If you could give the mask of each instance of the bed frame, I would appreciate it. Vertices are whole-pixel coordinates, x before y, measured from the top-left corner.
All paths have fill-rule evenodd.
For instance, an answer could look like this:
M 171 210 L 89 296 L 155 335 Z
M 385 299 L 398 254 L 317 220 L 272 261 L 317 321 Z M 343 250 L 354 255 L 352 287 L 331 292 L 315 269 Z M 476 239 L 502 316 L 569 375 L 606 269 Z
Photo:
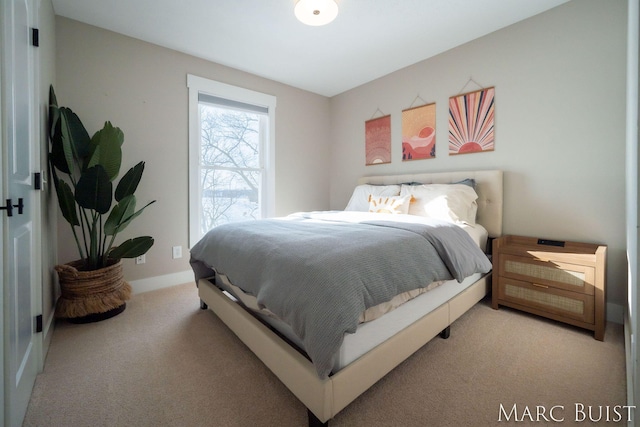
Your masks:
M 325 379 L 320 379 L 312 363 L 297 350 L 239 305 L 230 299 L 208 279 L 201 279 L 198 283 L 201 308 L 210 308 L 289 389 L 308 408 L 309 426 L 328 425 L 328 421 L 370 387 L 438 334 L 446 338 L 451 324 L 484 297 L 490 288 L 490 273 L 479 280 L 464 291 L 336 373 Z M 408 182 L 435 183 L 452 183 L 468 178 L 475 178 L 478 197 L 478 210 L 477 221 L 487 229 L 491 238 L 499 237 L 502 233 L 503 171 L 481 171 L 453 172 L 364 177 L 358 180 L 358 184 L 399 184 Z

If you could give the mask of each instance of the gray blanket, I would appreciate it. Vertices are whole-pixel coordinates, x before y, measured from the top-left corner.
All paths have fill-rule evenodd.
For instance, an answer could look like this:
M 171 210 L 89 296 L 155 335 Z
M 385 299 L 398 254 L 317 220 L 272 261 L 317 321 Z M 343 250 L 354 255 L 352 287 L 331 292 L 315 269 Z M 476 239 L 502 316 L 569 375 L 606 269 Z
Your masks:
M 355 333 L 360 313 L 365 309 L 390 300 L 399 293 L 426 286 L 433 281 L 455 279 L 460 282 L 474 272 L 487 273 L 492 264 L 465 231 L 452 224 L 434 221 L 429 225 L 376 220 L 359 223 L 319 220 L 301 215 L 294 219 L 275 219 L 244 222 L 219 226 L 213 229 L 191 249 L 191 262 L 197 280 L 211 274 L 212 270 L 227 276 L 232 283 L 256 297 L 260 305 L 267 308 L 290 325 L 302 342 L 320 377 L 325 378 L 330 374 L 334 356 L 342 343 L 344 333 Z

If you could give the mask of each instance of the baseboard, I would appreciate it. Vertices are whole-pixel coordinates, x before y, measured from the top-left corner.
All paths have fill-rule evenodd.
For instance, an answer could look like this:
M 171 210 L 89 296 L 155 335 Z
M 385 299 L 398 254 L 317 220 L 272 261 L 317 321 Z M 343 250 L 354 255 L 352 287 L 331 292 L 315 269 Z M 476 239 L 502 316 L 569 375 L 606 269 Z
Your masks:
M 624 313 L 625 311 L 623 306 L 618 304 L 611 303 L 607 303 L 606 305 L 607 315 L 606 313 L 607 321 L 619 324 L 624 324 Z
M 195 287 L 195 281 L 194 274 L 192 270 L 185 271 L 159 276 L 131 281 L 128 281 L 132 288 L 133 294 L 137 294 L 165 288 L 191 282 L 193 282 Z
M 53 333 L 55 329 L 55 303 L 52 308 L 53 308 L 48 318 L 43 319 L 44 321 L 42 333 L 41 354 L 41 359 L 39 367 L 39 373 L 44 369 L 44 365 L 52 339 Z
M 44 340 L 46 344 L 43 348 L 48 349 L 54 329 L 55 321 L 55 304 L 50 314 L 50 316 L 46 320 L 43 326 L 43 332 Z

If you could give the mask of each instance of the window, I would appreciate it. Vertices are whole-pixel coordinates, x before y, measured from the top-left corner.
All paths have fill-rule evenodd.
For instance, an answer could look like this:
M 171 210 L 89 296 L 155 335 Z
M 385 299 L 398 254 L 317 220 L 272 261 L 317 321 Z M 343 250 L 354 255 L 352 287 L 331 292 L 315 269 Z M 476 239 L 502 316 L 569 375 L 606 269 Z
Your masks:
M 273 152 L 275 108 L 275 97 L 190 75 L 187 81 L 189 89 L 189 127 L 190 131 L 189 168 L 190 246 L 192 246 L 211 228 L 226 223 L 273 216 L 273 163 Z

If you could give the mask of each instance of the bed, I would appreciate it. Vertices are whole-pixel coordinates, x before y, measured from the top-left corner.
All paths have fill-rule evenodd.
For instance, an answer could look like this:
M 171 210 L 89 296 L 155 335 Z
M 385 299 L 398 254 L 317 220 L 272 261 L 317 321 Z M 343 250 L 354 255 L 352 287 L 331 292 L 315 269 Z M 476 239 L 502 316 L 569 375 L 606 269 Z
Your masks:
M 427 289 L 384 314 L 376 314 L 372 320 L 360 318 L 356 327 L 349 322 L 339 344 L 338 350 L 331 349 L 331 357 L 328 361 L 320 358 L 309 338 L 313 332 L 313 326 L 300 329 L 289 325 L 295 323 L 279 305 L 287 307 L 294 303 L 288 300 L 281 304 L 267 300 L 252 290 L 244 293 L 235 281 L 256 280 L 253 276 L 242 277 L 221 272 L 215 264 L 222 261 L 220 257 L 204 260 L 202 242 L 192 248 L 191 261 L 195 274 L 202 308 L 211 309 L 294 394 L 308 409 L 310 425 L 327 425 L 329 420 L 371 386 L 435 336 L 447 337 L 452 323 L 487 294 L 490 281 L 490 265 L 481 272 L 455 271 L 447 259 L 444 263 L 452 276 L 448 278 L 437 277 L 420 286 Z M 390 188 L 397 184 L 404 194 L 392 196 L 394 203 L 400 198 L 403 206 L 415 200 L 414 193 L 427 184 L 430 189 L 442 184 L 473 187 L 477 198 L 473 204 L 475 211 L 460 213 L 460 224 L 470 225 L 471 233 L 464 232 L 477 247 L 488 249 L 487 240 L 502 235 L 502 171 L 478 171 L 430 173 L 364 177 L 360 179 L 347 208 L 357 212 L 343 212 L 335 224 L 330 212 L 296 214 L 276 224 L 289 223 L 298 228 L 299 224 L 319 223 L 323 234 L 336 227 L 342 231 L 342 221 L 356 223 L 348 227 L 374 228 L 379 240 L 397 226 L 386 221 L 388 214 L 381 215 L 379 221 L 372 221 L 369 214 L 359 214 L 366 206 L 353 208 L 357 190 Z M 414 225 L 402 223 L 400 233 L 415 235 Z M 250 259 L 253 266 L 261 258 L 252 252 Z M 290 234 L 302 233 L 300 239 L 307 239 L 306 234 L 295 228 Z M 412 247 L 413 241 L 403 240 L 402 246 Z M 319 347 L 336 346 L 333 339 Z M 229 258 L 238 258 L 238 254 L 229 249 Z M 476 217 L 468 222 L 462 217 L 467 214 Z M 411 217 L 402 211 L 394 218 Z M 372 207 L 376 199 L 370 197 L 366 199 Z M 279 269 L 290 275 L 292 268 Z M 347 237 L 357 242 L 357 234 Z M 331 304 L 322 304 L 333 306 L 340 303 L 332 300 Z M 405 270 L 411 271 L 412 266 L 405 266 Z M 322 319 L 335 317 L 323 315 Z M 388 277 L 379 279 L 388 282 Z M 268 253 L 275 253 L 272 247 Z

